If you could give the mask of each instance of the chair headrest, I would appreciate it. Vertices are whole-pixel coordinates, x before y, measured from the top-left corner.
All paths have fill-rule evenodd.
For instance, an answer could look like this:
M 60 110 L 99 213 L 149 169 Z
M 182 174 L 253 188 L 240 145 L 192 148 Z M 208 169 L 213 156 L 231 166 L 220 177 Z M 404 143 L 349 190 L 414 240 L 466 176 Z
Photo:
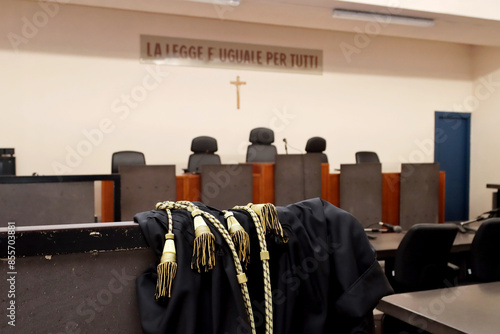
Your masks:
M 145 157 L 142 152 L 134 151 L 117 151 L 112 154 L 112 173 L 118 173 L 119 166 L 126 165 L 145 165 Z
M 320 153 L 326 150 L 326 141 L 324 138 L 320 137 L 312 137 L 307 141 L 305 149 L 307 153 Z
M 359 163 L 380 163 L 380 161 L 377 153 L 376 152 L 368 151 L 359 151 L 355 153 L 356 162 Z
M 268 128 L 260 127 L 252 130 L 251 129 L 249 140 L 252 144 L 254 144 L 269 145 L 274 142 L 274 131 Z
M 195 153 L 213 153 L 217 151 L 218 149 L 217 142 L 215 138 L 207 136 L 201 136 L 194 138 L 192 141 L 191 147 L 191 151 Z

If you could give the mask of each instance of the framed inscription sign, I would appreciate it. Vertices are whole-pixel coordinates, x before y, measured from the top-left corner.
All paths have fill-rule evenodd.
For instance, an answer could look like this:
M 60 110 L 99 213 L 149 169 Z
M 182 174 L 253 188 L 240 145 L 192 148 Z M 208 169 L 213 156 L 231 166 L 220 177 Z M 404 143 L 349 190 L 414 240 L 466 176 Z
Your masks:
M 226 68 L 270 71 L 289 72 L 321 75 L 323 70 L 323 51 L 319 50 L 283 47 L 203 40 L 145 35 L 140 36 L 141 62 L 178 66 L 193 66 Z

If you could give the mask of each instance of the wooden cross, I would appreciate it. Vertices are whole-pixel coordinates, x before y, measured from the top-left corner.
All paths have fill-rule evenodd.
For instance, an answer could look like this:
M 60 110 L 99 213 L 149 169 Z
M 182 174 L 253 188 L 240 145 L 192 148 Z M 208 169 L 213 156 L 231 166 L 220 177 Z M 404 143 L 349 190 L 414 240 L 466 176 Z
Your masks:
M 236 86 L 237 92 L 237 109 L 240 109 L 240 85 L 245 85 L 246 83 L 247 82 L 240 81 L 240 77 L 238 75 L 236 81 L 231 81 L 230 84 L 234 84 Z

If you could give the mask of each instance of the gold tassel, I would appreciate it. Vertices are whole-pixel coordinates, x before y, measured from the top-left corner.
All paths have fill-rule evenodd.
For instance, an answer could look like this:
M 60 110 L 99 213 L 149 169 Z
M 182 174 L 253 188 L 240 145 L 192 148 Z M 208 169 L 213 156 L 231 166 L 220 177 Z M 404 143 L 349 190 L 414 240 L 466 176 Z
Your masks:
M 228 229 L 234 244 L 240 261 L 243 267 L 246 269 L 248 264 L 250 261 L 250 238 L 248 233 L 244 229 L 234 216 L 232 212 L 226 211 L 224 216 L 227 221 Z
M 215 237 L 201 215 L 202 214 L 201 210 L 197 209 L 191 213 L 194 218 L 194 226 L 195 234 L 193 255 L 190 268 L 195 269 L 199 272 L 206 272 L 214 268 L 215 262 Z
M 161 257 L 160 262 L 157 267 L 157 272 L 158 276 L 157 281 L 155 296 L 157 300 L 166 297 L 170 298 L 173 281 L 176 275 L 177 271 L 176 252 L 174 238 L 174 233 L 167 233 L 165 236 L 166 240 L 164 246 L 163 252 Z
M 265 226 L 265 233 L 274 236 L 275 241 L 280 244 L 288 242 L 288 238 L 285 234 L 279 221 L 278 214 L 275 206 L 269 202 L 265 204 L 252 204 L 251 207 L 260 217 L 262 226 Z

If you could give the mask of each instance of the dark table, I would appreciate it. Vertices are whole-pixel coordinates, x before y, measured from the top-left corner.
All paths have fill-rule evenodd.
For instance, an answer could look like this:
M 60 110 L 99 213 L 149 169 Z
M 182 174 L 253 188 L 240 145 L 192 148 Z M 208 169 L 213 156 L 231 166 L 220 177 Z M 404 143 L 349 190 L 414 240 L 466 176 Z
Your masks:
M 500 329 L 500 282 L 487 283 L 408 293 L 397 294 L 383 297 L 376 308 L 385 313 L 424 330 L 437 334 L 470 333 L 498 333 Z

